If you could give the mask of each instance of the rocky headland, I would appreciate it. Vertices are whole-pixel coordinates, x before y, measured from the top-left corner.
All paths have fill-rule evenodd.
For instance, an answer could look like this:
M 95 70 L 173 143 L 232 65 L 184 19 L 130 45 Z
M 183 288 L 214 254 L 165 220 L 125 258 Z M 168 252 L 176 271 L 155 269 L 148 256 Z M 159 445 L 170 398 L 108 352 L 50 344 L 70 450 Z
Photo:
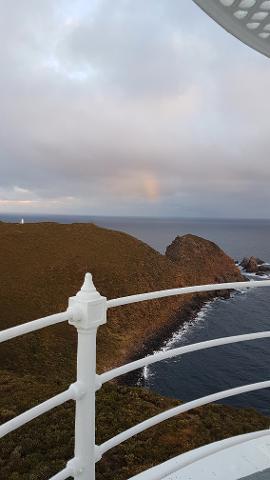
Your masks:
M 182 236 L 177 236 L 171 244 L 166 248 L 166 256 L 171 260 L 179 267 L 181 271 L 185 272 L 187 284 L 191 284 L 196 285 L 204 283 L 221 283 L 238 281 L 242 281 L 243 277 L 232 259 L 217 245 L 212 241 L 190 234 Z
M 0 223 L 0 272 L 1 278 L 0 301 L 1 308 L 0 325 L 2 329 L 66 309 L 68 297 L 79 291 L 86 270 L 93 274 L 95 284 L 100 293 L 110 298 L 163 289 L 199 284 L 241 281 L 243 277 L 234 262 L 214 243 L 193 235 L 177 236 L 163 256 L 144 243 L 126 234 L 101 228 L 91 224 L 78 224 L 68 225 L 49 223 L 19 225 Z M 65 389 L 75 379 L 76 353 L 76 333 L 72 327 L 64 323 L 2 344 L 0 351 L 0 424 L 34 405 Z M 125 443 L 106 455 L 98 465 L 97 480 L 123 480 L 145 468 L 191 448 L 231 435 L 263 428 L 269 420 L 254 411 L 217 406 L 208 406 L 174 419 Z M 179 296 L 110 309 L 107 324 L 101 327 L 98 334 L 98 372 L 150 352 L 187 319 L 196 314 L 203 303 L 211 297 L 205 294 Z M 8 436 L 0 444 L 0 480 L 45 480 L 63 467 L 67 459 L 71 458 L 73 449 L 73 436 L 74 406 L 69 402 Z M 117 432 L 162 410 L 179 403 L 139 388 L 108 384 L 98 394 L 97 442 L 104 441 Z M 151 443 L 151 454 L 146 446 Z M 221 296 L 227 292 L 216 292 Z
M 127 234 L 98 227 L 92 224 L 66 224 L 46 223 L 17 225 L 1 223 L 0 228 L 0 263 L 1 285 L 0 293 L 1 315 L 1 329 L 5 328 L 66 309 L 68 297 L 80 290 L 85 272 L 89 271 L 93 274 L 94 282 L 98 291 L 109 299 L 127 295 L 190 285 L 239 281 L 243 280 L 241 273 L 230 257 L 211 241 L 189 234 L 175 239 L 166 251 L 166 255 L 162 255 L 144 243 Z M 99 329 L 97 350 L 99 371 L 118 365 L 129 359 L 148 353 L 192 315 L 196 314 L 204 301 L 214 295 L 184 295 L 130 305 L 109 310 L 107 324 Z M 7 368 L 22 365 L 25 372 L 42 374 L 45 366 L 52 376 L 58 376 L 64 363 L 68 378 L 74 377 L 76 337 L 74 329 L 65 323 L 1 346 L 0 364 Z M 57 356 L 52 365 L 51 355 Z M 11 350 L 10 345 L 16 347 Z
M 178 269 L 182 279 L 182 284 L 178 286 L 186 286 L 244 281 L 245 277 L 243 276 L 233 260 L 219 247 L 213 242 L 198 236 L 190 234 L 181 236 L 177 236 L 173 241 L 166 249 L 165 255 Z M 211 292 L 175 297 L 176 307 L 179 306 L 173 313 L 169 315 L 165 324 L 156 323 L 153 334 L 145 337 L 145 341 L 141 344 L 133 357 L 137 358 L 150 353 L 158 348 L 177 329 L 185 322 L 195 317 L 205 302 L 220 296 L 224 298 L 229 298 L 231 293 L 229 290 L 222 290 L 215 292 Z

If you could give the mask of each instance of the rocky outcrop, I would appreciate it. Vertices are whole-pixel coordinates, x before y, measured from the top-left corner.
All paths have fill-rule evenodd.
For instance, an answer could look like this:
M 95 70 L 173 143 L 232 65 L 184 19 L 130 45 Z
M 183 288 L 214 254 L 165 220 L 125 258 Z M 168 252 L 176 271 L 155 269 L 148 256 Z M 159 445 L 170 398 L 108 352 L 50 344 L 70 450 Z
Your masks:
M 173 242 L 167 247 L 165 256 L 171 265 L 177 267 L 182 283 L 184 286 L 245 281 L 245 277 L 241 273 L 239 269 L 235 264 L 234 260 L 227 255 L 223 250 L 214 243 L 206 239 L 191 234 L 187 234 L 183 236 L 177 236 Z M 184 295 L 173 297 L 169 300 L 169 306 L 174 302 L 178 307 L 166 322 L 162 323 L 157 317 L 154 329 L 150 335 L 147 335 L 147 331 L 145 325 L 143 334 L 144 340 L 141 344 L 137 353 L 134 358 L 140 357 L 146 355 L 159 348 L 166 338 L 170 337 L 174 331 L 180 327 L 185 321 L 195 317 L 205 302 L 219 296 L 229 298 L 231 291 L 227 290 L 220 290 L 215 292 L 207 292 L 198 294 Z
M 256 257 L 252 256 L 250 257 L 244 257 L 240 264 L 247 273 L 254 273 L 259 275 L 265 273 L 270 273 L 270 264 L 267 264 L 262 260 Z
M 241 281 L 245 280 L 239 269 L 231 258 L 219 247 L 213 242 L 195 235 L 189 234 L 182 236 L 177 236 L 173 242 L 166 248 L 166 257 L 178 265 L 187 283 L 191 285 L 211 283 L 217 283 Z
M 245 257 L 240 264 L 248 273 L 256 273 L 258 269 L 258 260 L 253 256 L 249 257 Z

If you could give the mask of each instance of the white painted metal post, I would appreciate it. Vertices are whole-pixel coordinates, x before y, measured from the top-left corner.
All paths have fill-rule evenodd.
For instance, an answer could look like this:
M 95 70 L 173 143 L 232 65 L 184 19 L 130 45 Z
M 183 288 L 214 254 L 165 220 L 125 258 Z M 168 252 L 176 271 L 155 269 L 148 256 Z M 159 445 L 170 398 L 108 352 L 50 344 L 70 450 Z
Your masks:
M 69 309 L 72 315 L 72 319 L 68 322 L 77 328 L 78 336 L 77 361 L 77 384 L 81 394 L 76 401 L 75 428 L 75 455 L 70 465 L 73 471 L 74 480 L 95 480 L 95 463 L 96 459 L 95 444 L 95 402 L 96 380 L 96 337 L 98 327 L 106 322 L 106 298 L 101 296 L 97 291 L 93 283 L 91 274 L 87 273 L 82 287 L 75 297 L 69 298 Z

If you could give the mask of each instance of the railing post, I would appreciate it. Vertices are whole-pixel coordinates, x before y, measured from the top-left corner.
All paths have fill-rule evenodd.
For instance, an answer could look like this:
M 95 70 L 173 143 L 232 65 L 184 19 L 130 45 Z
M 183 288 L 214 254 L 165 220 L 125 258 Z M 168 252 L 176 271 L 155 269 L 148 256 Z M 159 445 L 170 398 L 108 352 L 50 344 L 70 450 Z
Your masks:
M 76 401 L 75 426 L 75 454 L 70 466 L 72 467 L 75 480 L 95 480 L 95 474 L 96 449 L 95 444 L 95 402 L 96 380 L 96 337 L 98 327 L 106 322 L 106 298 L 101 296 L 97 291 L 93 283 L 91 273 L 86 273 L 84 283 L 77 295 L 69 299 L 69 308 L 73 318 L 68 322 L 76 327 L 78 334 L 77 361 L 77 384 L 80 392 L 79 397 Z

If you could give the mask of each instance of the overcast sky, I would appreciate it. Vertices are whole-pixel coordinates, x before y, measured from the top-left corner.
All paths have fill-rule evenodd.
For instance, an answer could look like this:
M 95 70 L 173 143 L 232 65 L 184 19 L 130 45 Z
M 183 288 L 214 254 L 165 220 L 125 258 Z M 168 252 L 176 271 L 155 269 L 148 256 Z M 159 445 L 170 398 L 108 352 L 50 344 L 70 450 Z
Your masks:
M 270 103 L 269 99 L 270 61 L 233 38 L 212 21 L 190 0 L 0 0 L 0 52 L 1 64 L 0 87 L 1 124 L 0 129 L 0 214 L 11 212 L 119 215 L 230 217 L 270 217 L 270 160 Z

